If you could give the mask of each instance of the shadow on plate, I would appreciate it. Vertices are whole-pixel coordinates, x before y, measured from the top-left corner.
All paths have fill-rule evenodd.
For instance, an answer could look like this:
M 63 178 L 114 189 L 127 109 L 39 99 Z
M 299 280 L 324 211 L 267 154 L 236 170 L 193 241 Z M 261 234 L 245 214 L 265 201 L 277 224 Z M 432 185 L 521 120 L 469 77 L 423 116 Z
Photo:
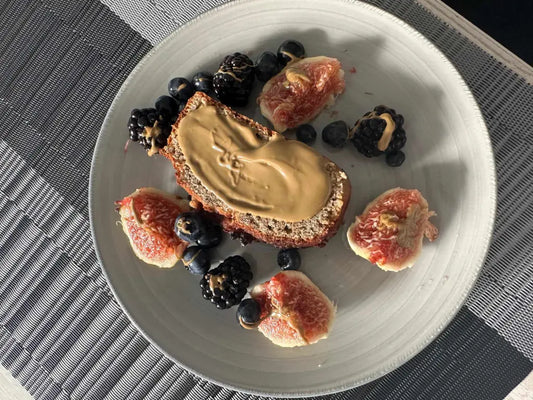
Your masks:
M 417 166 L 424 177 L 427 186 L 431 185 L 431 189 L 427 191 L 424 195 L 428 202 L 430 210 L 435 211 L 437 215 L 430 220 L 438 227 L 440 236 L 446 234 L 449 224 L 452 220 L 454 214 L 460 210 L 461 194 L 464 193 L 466 180 L 466 166 L 459 160 L 456 161 Z

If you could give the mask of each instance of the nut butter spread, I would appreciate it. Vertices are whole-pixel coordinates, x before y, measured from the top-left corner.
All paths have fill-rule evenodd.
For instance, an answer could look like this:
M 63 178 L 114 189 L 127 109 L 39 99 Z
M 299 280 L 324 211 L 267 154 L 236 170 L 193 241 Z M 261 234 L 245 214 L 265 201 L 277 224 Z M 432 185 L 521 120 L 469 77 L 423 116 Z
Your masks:
M 312 217 L 322 209 L 330 196 L 330 180 L 325 168 L 327 160 L 305 144 L 294 140 L 287 140 L 281 135 L 276 133 L 267 141 L 259 138 L 253 128 L 240 123 L 230 116 L 221 115 L 215 106 L 207 105 L 201 103 L 198 108 L 189 112 L 181 121 L 178 128 L 178 140 L 188 165 L 203 185 L 213 192 L 230 207 L 241 212 L 293 222 L 304 220 Z

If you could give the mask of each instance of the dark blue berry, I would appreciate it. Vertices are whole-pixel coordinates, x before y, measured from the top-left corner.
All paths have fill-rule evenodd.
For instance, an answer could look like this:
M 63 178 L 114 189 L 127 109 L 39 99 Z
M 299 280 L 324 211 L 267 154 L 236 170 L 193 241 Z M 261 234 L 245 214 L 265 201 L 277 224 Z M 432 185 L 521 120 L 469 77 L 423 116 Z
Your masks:
M 401 150 L 397 150 L 386 154 L 386 162 L 389 166 L 394 167 L 399 167 L 403 163 L 405 159 L 405 155 Z
M 210 267 L 210 258 L 208 252 L 204 249 L 198 246 L 189 246 L 184 252 L 182 256 L 182 260 L 187 269 L 193 274 L 197 274 L 202 275 L 208 271 Z
M 196 91 L 201 91 L 205 93 L 208 93 L 212 91 L 213 74 L 206 72 L 200 72 L 193 76 L 192 83 Z
M 236 314 L 238 322 L 247 325 L 253 325 L 259 323 L 261 313 L 261 309 L 259 304 L 255 299 L 249 298 L 241 301 L 238 307 Z
M 277 258 L 277 262 L 281 270 L 299 270 L 301 263 L 301 258 L 298 249 L 284 249 L 279 251 Z
M 255 72 L 258 79 L 263 82 L 267 81 L 275 75 L 280 72 L 281 68 L 277 56 L 273 52 L 267 51 L 259 56 L 256 62 Z
M 277 53 L 278 60 L 281 66 L 284 66 L 290 62 L 298 58 L 301 58 L 305 56 L 305 50 L 303 45 L 299 41 L 293 40 L 285 40 L 279 47 Z
M 322 134 L 322 140 L 333 147 L 342 148 L 346 144 L 348 137 L 348 126 L 344 121 L 340 120 L 329 124 L 323 129 Z
M 296 128 L 296 139 L 306 144 L 311 145 L 315 142 L 317 135 L 315 128 L 312 125 L 308 124 L 304 124 L 299 126 Z
M 207 229 L 207 225 L 205 221 L 198 213 L 194 212 L 185 212 L 179 215 L 178 215 L 175 221 L 174 230 L 179 238 L 190 243 L 196 243 L 198 239 L 206 234 Z
M 169 96 L 163 95 L 158 98 L 155 103 L 155 107 L 159 116 L 159 120 L 171 124 L 173 124 L 177 118 L 179 111 L 179 106 L 175 99 Z
M 184 103 L 194 94 L 195 90 L 193 85 L 185 78 L 181 77 L 177 77 L 169 81 L 168 86 L 168 91 L 170 95 L 180 102 Z
M 206 227 L 205 232 L 195 241 L 199 246 L 205 248 L 210 248 L 215 247 L 219 245 L 222 239 L 222 228 L 218 225 L 213 225 L 206 222 Z
M 179 215 L 176 219 L 174 227 L 175 232 L 179 238 L 203 248 L 209 248 L 217 246 L 222 241 L 222 230 L 220 226 L 214 224 L 210 221 L 206 219 L 198 213 L 194 212 L 186 212 Z

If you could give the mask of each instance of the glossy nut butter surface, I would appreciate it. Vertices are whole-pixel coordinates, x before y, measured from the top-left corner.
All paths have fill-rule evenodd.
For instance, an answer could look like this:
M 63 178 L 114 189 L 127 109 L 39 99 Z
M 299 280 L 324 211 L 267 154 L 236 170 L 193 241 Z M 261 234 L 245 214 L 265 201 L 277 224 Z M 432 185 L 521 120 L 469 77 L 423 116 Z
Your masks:
M 330 177 L 325 167 L 328 161 L 322 156 L 307 145 L 294 140 L 287 140 L 280 134 L 275 134 L 267 141 L 257 136 L 254 128 L 241 123 L 231 116 L 224 115 L 214 106 L 201 103 L 197 108 L 189 112 L 181 121 L 178 128 L 178 140 L 188 165 L 204 186 L 213 192 L 226 204 L 237 211 L 292 222 L 300 221 L 311 218 L 321 210 L 327 201 L 330 193 Z

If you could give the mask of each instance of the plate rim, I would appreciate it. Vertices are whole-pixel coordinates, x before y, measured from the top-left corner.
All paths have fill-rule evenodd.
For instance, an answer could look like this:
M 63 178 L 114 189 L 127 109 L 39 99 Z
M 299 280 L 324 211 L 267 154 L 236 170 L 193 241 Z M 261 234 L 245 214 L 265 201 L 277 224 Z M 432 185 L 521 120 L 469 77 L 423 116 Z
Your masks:
M 252 387 L 242 387 L 219 381 L 204 374 L 184 364 L 166 351 L 147 334 L 132 316 L 115 289 L 108 274 L 100 252 L 94 226 L 96 220 L 94 192 L 97 165 L 104 131 L 108 128 L 112 114 L 126 89 L 150 58 L 160 51 L 158 50 L 179 35 L 181 31 L 197 23 L 207 16 L 214 14 L 223 9 L 258 3 L 264 0 L 230 0 L 205 12 L 204 12 L 177 28 L 151 49 L 135 66 L 121 85 L 108 109 L 99 132 L 92 156 L 88 190 L 89 222 L 95 252 L 106 281 L 121 309 L 139 332 L 164 355 L 183 369 L 203 379 L 234 391 L 263 396 L 273 396 L 287 398 L 307 397 L 337 393 L 358 387 L 378 379 L 402 366 L 426 348 L 451 322 L 465 303 L 477 280 L 487 257 L 494 229 L 497 207 L 497 179 L 495 158 L 489 132 L 480 108 L 470 88 L 454 65 L 443 52 L 418 30 L 393 14 L 378 7 L 359 0 L 334 0 L 338 2 L 365 8 L 376 14 L 386 18 L 412 36 L 416 37 L 424 43 L 427 49 L 439 56 L 446 67 L 454 76 L 470 103 L 473 118 L 476 120 L 484 134 L 483 139 L 484 153 L 489 165 L 487 176 L 490 186 L 490 197 L 486 199 L 489 228 L 480 244 L 483 256 L 479 259 L 476 268 L 469 271 L 467 288 L 457 296 L 457 302 L 451 312 L 443 317 L 442 322 L 435 330 L 428 333 L 418 345 L 409 348 L 391 360 L 377 372 L 362 379 L 339 385 L 331 385 L 318 391 L 314 390 L 289 393 L 259 390 Z M 331 0 L 317 0 L 327 4 Z

